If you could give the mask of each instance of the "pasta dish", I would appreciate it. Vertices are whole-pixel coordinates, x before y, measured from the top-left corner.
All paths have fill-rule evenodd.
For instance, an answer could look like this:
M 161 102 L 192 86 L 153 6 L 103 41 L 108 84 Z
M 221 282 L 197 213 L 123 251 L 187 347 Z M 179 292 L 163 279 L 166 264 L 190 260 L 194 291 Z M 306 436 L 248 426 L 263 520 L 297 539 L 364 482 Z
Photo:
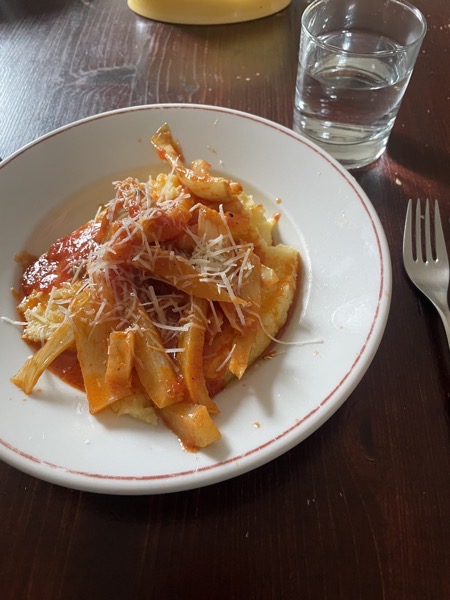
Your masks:
M 216 395 L 234 377 L 241 379 L 249 366 L 264 353 L 286 322 L 294 298 L 300 266 L 300 258 L 297 249 L 272 241 L 278 215 L 267 217 L 263 206 L 246 194 L 239 183 L 210 174 L 210 164 L 199 158 L 187 167 L 180 149 L 166 123 L 151 138 L 161 160 L 169 165 L 168 171 L 143 181 L 130 177 L 114 183 L 115 197 L 101 206 L 91 220 L 56 242 L 40 257 L 28 260 L 22 277 L 18 309 L 22 318 L 24 340 L 37 346 L 36 351 L 11 380 L 29 395 L 45 370 L 54 367 L 64 357 L 72 357 L 80 374 L 80 385 L 85 391 L 92 415 L 108 409 L 154 424 L 160 419 L 174 432 L 187 449 L 203 448 L 220 439 L 221 435 L 214 421 L 214 415 L 219 413 Z

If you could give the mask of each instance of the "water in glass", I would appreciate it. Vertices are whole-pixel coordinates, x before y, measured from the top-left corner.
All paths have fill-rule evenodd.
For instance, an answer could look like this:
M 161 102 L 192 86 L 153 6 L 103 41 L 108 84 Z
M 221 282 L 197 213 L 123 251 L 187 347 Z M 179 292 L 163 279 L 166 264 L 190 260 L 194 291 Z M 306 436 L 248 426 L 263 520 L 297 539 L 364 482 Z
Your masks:
M 385 147 L 411 73 L 402 57 L 400 47 L 394 40 L 362 31 L 334 31 L 318 36 L 323 45 L 320 51 L 301 48 L 295 101 L 294 128 L 315 141 L 348 168 L 362 166 L 371 162 L 380 156 Z M 323 48 L 332 48 L 336 51 L 324 51 Z

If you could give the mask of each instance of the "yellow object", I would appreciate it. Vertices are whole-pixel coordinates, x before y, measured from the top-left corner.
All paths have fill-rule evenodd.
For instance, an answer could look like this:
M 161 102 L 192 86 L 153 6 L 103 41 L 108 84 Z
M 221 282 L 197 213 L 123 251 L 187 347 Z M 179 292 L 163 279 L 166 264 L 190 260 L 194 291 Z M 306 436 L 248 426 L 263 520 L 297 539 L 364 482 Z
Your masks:
M 128 7 L 139 15 L 155 20 L 172 23 L 201 25 L 208 24 L 218 24 L 233 23 L 253 20 L 271 15 L 285 8 L 290 4 L 292 0 L 128 0 Z

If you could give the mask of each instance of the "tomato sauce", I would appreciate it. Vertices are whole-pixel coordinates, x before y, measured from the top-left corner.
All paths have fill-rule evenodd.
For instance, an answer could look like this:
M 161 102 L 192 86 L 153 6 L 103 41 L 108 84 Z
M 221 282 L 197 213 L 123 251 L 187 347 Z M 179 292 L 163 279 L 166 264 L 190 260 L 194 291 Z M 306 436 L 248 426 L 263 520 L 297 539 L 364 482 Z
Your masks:
M 88 257 L 91 251 L 97 247 L 100 241 L 101 227 L 101 222 L 91 221 L 70 234 L 57 240 L 46 252 L 26 269 L 22 279 L 22 290 L 25 295 L 30 295 L 33 290 L 48 291 L 54 286 L 58 287 L 66 281 L 71 281 L 76 268 Z
M 84 383 L 80 366 L 78 361 L 76 352 L 71 350 L 66 350 L 52 361 L 48 369 L 58 377 L 65 382 L 82 391 L 85 391 Z
M 47 292 L 54 286 L 58 287 L 63 283 L 71 280 L 76 269 L 83 261 L 87 259 L 91 251 L 97 247 L 101 240 L 101 222 L 90 221 L 70 234 L 57 240 L 45 253 L 26 268 L 21 280 L 22 294 L 28 296 L 35 290 Z M 75 351 L 67 350 L 58 356 L 49 367 L 50 371 L 67 383 L 80 390 L 84 390 L 84 383 L 79 363 Z

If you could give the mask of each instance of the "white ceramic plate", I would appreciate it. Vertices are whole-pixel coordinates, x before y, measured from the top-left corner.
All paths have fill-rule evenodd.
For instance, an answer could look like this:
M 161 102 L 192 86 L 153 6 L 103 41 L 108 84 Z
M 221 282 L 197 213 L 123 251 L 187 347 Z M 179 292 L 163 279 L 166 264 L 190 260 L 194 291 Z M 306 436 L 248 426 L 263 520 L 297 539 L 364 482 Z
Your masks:
M 216 398 L 222 413 L 215 419 L 224 438 L 204 452 L 184 452 L 175 436 L 162 425 L 155 429 L 128 418 L 109 414 L 91 417 L 84 395 L 46 372 L 32 396 L 27 397 L 9 381 L 30 353 L 17 328 L 4 320 L 0 324 L 1 339 L 0 458 L 19 469 L 53 483 L 88 491 L 122 494 L 144 494 L 186 490 L 225 480 L 264 464 L 292 448 L 321 426 L 342 404 L 362 378 L 379 346 L 388 316 L 391 290 L 391 271 L 389 253 L 383 230 L 371 203 L 350 174 L 326 154 L 287 128 L 251 115 L 217 107 L 189 105 L 152 105 L 109 112 L 71 124 L 37 140 L 0 164 L 0 189 L 2 194 L 0 314 L 10 319 L 17 319 L 11 289 L 19 280 L 19 268 L 12 257 L 24 249 L 38 255 L 53 241 L 92 217 L 98 204 L 111 198 L 111 181 L 120 176 L 161 171 L 161 164 L 148 139 L 161 124 L 168 122 L 184 150 L 186 159 L 205 158 L 218 171 L 230 175 L 265 204 L 269 213 L 280 212 L 279 239 L 298 248 L 303 256 L 304 276 L 297 305 L 282 338 L 294 342 L 323 341 L 301 346 L 278 346 L 278 354 L 251 367 L 241 382 L 234 382 Z

